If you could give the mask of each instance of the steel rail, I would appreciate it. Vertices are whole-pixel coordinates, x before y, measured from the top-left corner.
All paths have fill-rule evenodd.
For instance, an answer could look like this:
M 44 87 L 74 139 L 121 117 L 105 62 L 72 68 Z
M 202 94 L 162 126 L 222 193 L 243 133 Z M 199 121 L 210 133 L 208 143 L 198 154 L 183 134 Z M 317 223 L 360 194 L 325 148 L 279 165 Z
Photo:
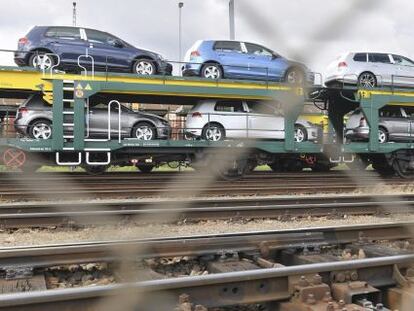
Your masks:
M 158 200 L 154 201 L 128 200 L 65 202 L 50 203 L 46 202 L 5 203 L 0 205 L 0 228 L 41 227 L 75 225 L 105 225 L 126 220 L 138 223 L 144 218 L 143 222 L 175 222 L 179 219 L 189 221 L 229 219 L 249 218 L 247 219 L 262 218 L 323 216 L 338 217 L 345 215 L 368 215 L 412 212 L 414 205 L 414 195 L 395 196 L 391 195 L 381 195 L 374 198 L 364 195 L 362 196 L 342 196 L 334 197 L 318 196 L 310 197 L 226 199 L 189 200 Z M 189 206 L 185 207 L 171 208 L 171 206 Z
M 288 277 L 348 270 L 358 270 L 378 268 L 390 270 L 397 265 L 406 266 L 414 263 L 414 255 L 401 255 L 345 261 L 330 262 L 264 269 L 212 274 L 212 275 L 164 279 L 113 285 L 42 291 L 38 291 L 14 294 L 6 294 L 0 295 L 0 309 L 12 311 L 17 310 L 57 310 L 50 308 L 64 307 L 63 311 L 81 305 L 89 310 L 97 310 L 95 304 L 99 298 L 113 297 L 117 295 L 131 295 L 139 293 L 150 293 L 152 299 L 161 293 L 167 291 L 176 295 L 186 293 L 193 297 L 199 298 L 197 302 L 204 303 L 208 306 L 215 306 L 224 300 L 228 304 L 246 301 L 238 296 L 224 298 L 219 296 L 220 290 L 229 286 L 236 286 L 232 288 L 242 289 L 250 284 L 259 282 L 263 285 L 279 283 L 287 283 Z M 277 295 L 279 300 L 290 298 L 290 293 L 286 289 Z M 255 297 L 253 301 L 257 302 L 266 301 L 267 296 L 262 293 L 262 297 Z M 205 291 L 212 291 L 217 297 L 214 303 Z M 393 285 L 393 281 L 388 279 L 389 285 Z M 199 294 L 204 292 L 204 297 Z
M 369 240 L 394 240 L 411 238 L 414 231 L 414 222 L 406 222 L 402 223 L 385 223 L 379 224 L 305 228 L 270 231 L 240 232 L 236 233 L 199 235 L 191 236 L 160 238 L 151 238 L 136 240 L 87 242 L 72 244 L 49 245 L 30 247 L 13 247 L 0 249 L 0 270 L 14 269 L 22 267 L 28 267 L 35 268 L 76 263 L 76 264 L 92 262 L 110 262 L 125 259 L 119 254 L 124 254 L 126 249 L 131 256 L 130 261 L 139 258 L 186 256 L 197 256 L 222 253 L 230 251 L 241 252 L 258 251 L 264 247 L 270 249 L 300 248 L 314 246 L 351 243 Z

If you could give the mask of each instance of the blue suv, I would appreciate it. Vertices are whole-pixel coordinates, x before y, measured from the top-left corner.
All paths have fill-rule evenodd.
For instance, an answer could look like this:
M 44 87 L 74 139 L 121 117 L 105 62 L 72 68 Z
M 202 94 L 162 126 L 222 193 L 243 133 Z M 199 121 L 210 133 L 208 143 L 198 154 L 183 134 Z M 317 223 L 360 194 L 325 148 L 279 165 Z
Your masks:
M 95 71 L 131 72 L 141 75 L 151 75 L 160 74 L 171 75 L 172 67 L 161 55 L 150 51 L 139 49 L 116 37 L 108 33 L 92 29 L 77 27 L 45 26 L 36 26 L 31 29 L 27 35 L 18 41 L 18 50 L 15 54 L 14 60 L 18 66 L 30 66 L 47 70 L 53 67 L 69 71 L 74 70 L 79 71 L 78 60 L 78 56 L 87 54 L 93 57 Z M 81 65 L 87 68 L 92 68 L 92 59 L 83 56 L 80 61 Z
M 217 79 L 225 78 L 270 80 L 295 84 L 301 84 L 307 82 L 313 84 L 314 80 L 314 75 L 310 73 L 306 66 L 300 63 L 288 60 L 269 49 L 260 45 L 246 42 L 205 40 L 198 41 L 186 52 L 185 59 L 186 64 L 182 68 L 183 76 L 200 76 L 204 78 Z

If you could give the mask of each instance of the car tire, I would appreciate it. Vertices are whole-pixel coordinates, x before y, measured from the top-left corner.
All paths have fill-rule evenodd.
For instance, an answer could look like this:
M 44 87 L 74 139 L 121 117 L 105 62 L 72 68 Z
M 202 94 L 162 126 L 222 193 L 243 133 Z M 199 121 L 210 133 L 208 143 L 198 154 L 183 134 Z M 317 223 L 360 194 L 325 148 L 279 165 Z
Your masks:
M 42 139 L 46 140 L 51 138 L 52 134 L 52 125 L 51 121 L 47 120 L 37 120 L 29 125 L 28 128 L 28 136 L 34 139 Z
M 41 51 L 35 51 L 29 58 L 28 64 L 29 66 L 37 69 L 46 70 L 50 70 L 55 64 L 56 63 L 54 58 L 48 53 Z M 42 68 L 42 61 L 44 66 Z
M 151 164 L 140 163 L 136 164 L 136 167 L 143 173 L 150 173 L 155 167 L 155 165 Z
M 378 134 L 379 138 L 378 136 L 379 143 L 387 143 L 388 141 L 388 133 L 384 128 L 380 127 L 378 131 Z
M 156 129 L 153 124 L 152 124 L 148 122 L 140 122 L 134 126 L 131 134 L 131 138 L 135 138 L 141 140 L 155 140 L 157 136 Z
M 289 84 L 298 85 L 303 85 L 305 82 L 305 76 L 304 71 L 298 68 L 291 68 L 289 69 L 288 69 L 285 75 L 285 80 L 284 78 L 285 83 Z
M 213 141 L 219 141 L 224 140 L 225 136 L 225 132 L 224 127 L 219 124 L 213 123 L 211 124 L 207 124 L 203 129 L 202 133 L 202 137 L 204 140 Z
M 306 129 L 302 126 L 295 126 L 294 135 L 294 140 L 296 143 L 300 143 L 306 141 L 307 141 L 307 133 Z
M 133 71 L 135 74 L 142 75 L 154 75 L 157 73 L 157 69 L 155 64 L 153 60 L 147 59 L 140 59 L 136 60 L 133 66 Z
M 223 71 L 220 65 L 216 63 L 210 63 L 203 65 L 203 66 L 200 74 L 202 78 L 217 80 L 223 78 Z
M 363 72 L 358 78 L 358 87 L 370 89 L 368 88 L 375 88 L 377 85 L 377 79 L 375 75 L 373 73 L 369 72 Z

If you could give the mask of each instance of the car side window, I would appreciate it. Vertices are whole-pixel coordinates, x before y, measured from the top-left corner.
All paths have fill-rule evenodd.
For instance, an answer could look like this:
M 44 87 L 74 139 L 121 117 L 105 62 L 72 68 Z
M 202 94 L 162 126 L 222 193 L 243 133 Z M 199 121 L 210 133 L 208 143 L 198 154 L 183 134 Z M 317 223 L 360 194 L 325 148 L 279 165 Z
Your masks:
M 392 55 L 395 63 L 396 65 L 409 66 L 414 66 L 414 62 L 407 58 L 402 56 L 396 55 Z
M 353 60 L 357 62 L 367 62 L 367 54 L 365 53 L 356 53 L 354 56 Z
M 367 55 L 369 56 L 369 62 L 378 63 L 386 63 L 391 64 L 390 58 L 389 58 L 388 54 L 376 53 L 371 53 Z
M 116 38 L 106 33 L 99 31 L 88 29 L 86 29 L 86 33 L 88 41 L 95 43 L 101 43 L 106 44 L 110 42 L 113 42 Z
M 218 101 L 215 106 L 214 110 L 220 112 L 233 112 L 244 113 L 243 103 L 240 101 Z
M 240 42 L 230 41 L 217 41 L 214 45 L 213 49 L 216 51 L 227 52 L 231 52 L 242 53 L 241 45 Z
M 265 103 L 261 102 L 257 102 L 251 101 L 253 102 L 247 102 L 249 108 L 249 112 L 254 113 L 262 114 L 275 115 L 276 113 L 276 109 Z
M 80 31 L 79 28 L 67 27 L 51 27 L 46 31 L 45 36 L 47 37 L 51 37 L 65 39 L 73 40 L 77 39 L 81 39 Z
M 390 118 L 401 118 L 403 117 L 401 112 L 400 108 L 396 107 L 387 107 L 385 108 L 380 110 L 380 115 L 381 117 Z
M 269 50 L 259 45 L 249 43 L 245 43 L 246 49 L 247 49 L 247 53 L 250 54 L 262 56 L 267 56 L 272 57 L 273 55 L 273 53 Z

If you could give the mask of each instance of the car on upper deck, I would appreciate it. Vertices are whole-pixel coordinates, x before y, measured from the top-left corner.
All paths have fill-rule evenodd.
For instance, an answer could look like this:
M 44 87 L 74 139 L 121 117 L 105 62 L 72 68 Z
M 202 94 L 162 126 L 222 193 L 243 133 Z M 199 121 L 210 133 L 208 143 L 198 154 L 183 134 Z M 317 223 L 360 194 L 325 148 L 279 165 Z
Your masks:
M 313 85 L 314 81 L 314 76 L 304 64 L 288 60 L 270 49 L 258 44 L 240 41 L 220 40 L 199 40 L 185 53 L 185 64 L 182 68 L 182 72 L 184 76 L 200 76 L 204 78 L 215 79 L 229 78 L 230 79 L 246 79 L 285 82 L 295 84 L 302 84 L 306 82 Z
M 93 59 L 95 71 L 103 71 L 135 73 L 141 75 L 153 75 L 158 74 L 171 75 L 172 67 L 161 55 L 147 50 L 137 48 L 113 35 L 102 31 L 80 27 L 54 26 L 34 26 L 25 37 L 19 39 L 18 44 L 18 49 L 14 56 L 15 63 L 19 66 L 29 66 L 46 70 L 53 68 L 60 69 L 67 71 L 79 71 L 78 60 L 81 55 L 90 55 Z M 92 65 L 92 59 L 88 57 L 80 57 L 81 65 L 91 70 Z
M 349 52 L 341 55 L 328 65 L 326 73 L 325 85 L 329 87 L 341 87 L 347 85 L 357 85 L 363 88 L 372 88 L 380 86 L 414 87 L 414 61 L 404 56 L 388 53 L 354 52 Z

